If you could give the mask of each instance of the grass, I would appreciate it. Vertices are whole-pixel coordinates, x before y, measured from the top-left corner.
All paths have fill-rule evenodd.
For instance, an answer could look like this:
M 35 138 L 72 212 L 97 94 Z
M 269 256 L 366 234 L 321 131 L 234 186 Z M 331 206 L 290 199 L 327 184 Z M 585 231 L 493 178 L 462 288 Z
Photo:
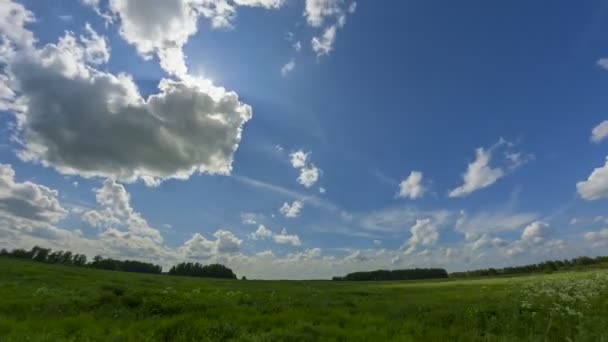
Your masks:
M 469 280 L 398 282 L 264 281 L 219 280 L 116 272 L 44 264 L 0 257 L 0 341 L 309 341 L 326 340 L 349 341 L 507 341 L 519 340 L 540 341 L 608 341 L 608 271 L 590 271 L 507 278 L 489 278 Z

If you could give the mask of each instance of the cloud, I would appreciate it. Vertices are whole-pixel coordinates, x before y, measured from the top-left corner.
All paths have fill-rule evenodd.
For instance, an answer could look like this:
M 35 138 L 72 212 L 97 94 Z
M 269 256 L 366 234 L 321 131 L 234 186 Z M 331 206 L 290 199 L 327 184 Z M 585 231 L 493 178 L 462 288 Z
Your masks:
M 16 134 L 24 147 L 18 154 L 23 160 L 37 162 L 54 168 L 62 174 L 86 177 L 111 177 L 128 183 L 140 179 L 151 185 L 168 178 L 185 179 L 196 172 L 228 175 L 231 171 L 234 152 L 238 147 L 243 126 L 251 117 L 251 107 L 240 102 L 236 94 L 214 86 L 205 80 L 190 78 L 186 80 L 161 79 L 158 93 L 143 99 L 129 74 L 115 75 L 95 69 L 94 63 L 108 60 L 100 50 L 100 38 L 89 29 L 89 38 L 78 39 L 68 31 L 56 44 L 48 44 L 40 49 L 30 48 L 0 55 L 6 62 L 6 77 L 11 90 L 20 94 L 19 101 L 27 105 L 15 112 L 19 125 Z
M 597 65 L 606 70 L 608 70 L 608 58 L 602 58 L 597 61 Z
M 305 16 L 308 24 L 314 27 L 319 27 L 323 25 L 324 21 L 330 18 L 336 17 L 344 14 L 344 0 L 306 0 L 304 16 Z
M 290 203 L 285 202 L 281 208 L 279 209 L 280 213 L 284 215 L 287 218 L 295 218 L 301 215 L 301 211 L 303 208 L 303 203 L 300 201 L 293 201 L 291 205 L 288 204 Z
M 604 120 L 592 129 L 592 133 L 590 139 L 593 142 L 598 144 L 608 137 L 608 120 Z
M 0 164 L 0 217 L 14 221 L 21 221 L 43 223 L 55 223 L 62 219 L 67 215 L 68 211 L 62 207 L 58 199 L 58 192 L 47 187 L 29 181 L 19 182 L 15 180 L 15 173 L 11 165 L 4 164 Z
M 412 171 L 408 177 L 401 182 L 399 186 L 400 190 L 398 194 L 398 197 L 408 198 L 413 199 L 422 198 L 427 189 L 422 185 L 423 174 L 418 171 Z
M 285 0 L 234 0 L 234 3 L 240 6 L 261 7 L 269 9 L 277 9 L 281 7 L 285 2 Z
M 308 188 L 312 187 L 318 180 L 320 175 L 320 170 L 313 163 L 309 163 L 310 159 L 310 152 L 306 153 L 300 150 L 290 153 L 290 159 L 291 165 L 295 168 L 300 170 L 300 174 L 297 179 L 298 183 Z
M 436 224 L 435 225 L 430 218 L 418 219 L 414 225 L 410 228 L 411 236 L 406 242 L 402 248 L 408 247 L 405 253 L 406 255 L 411 253 L 416 250 L 416 247 L 420 245 L 423 246 L 430 246 L 434 245 L 437 241 L 439 237 L 439 233 Z
M 255 225 L 265 218 L 263 214 L 254 213 L 248 212 L 245 212 L 241 213 L 241 220 L 242 224 L 251 225 Z
M 608 157 L 605 163 L 602 167 L 595 168 L 586 181 L 582 181 L 577 183 L 576 185 L 578 193 L 582 198 L 588 201 L 596 200 L 608 197 Z
M 491 185 L 504 176 L 504 171 L 498 167 L 493 168 L 489 165 L 492 154 L 491 150 L 486 150 L 483 148 L 478 148 L 476 151 L 476 158 L 473 162 L 469 164 L 467 170 L 463 175 L 464 184 L 450 191 L 449 197 L 465 197 L 473 192 Z
M 280 233 L 275 233 L 263 225 L 259 225 L 256 231 L 248 235 L 253 240 L 259 240 L 272 239 L 275 243 L 280 244 L 291 245 L 295 247 L 300 246 L 301 242 L 299 236 L 294 234 L 290 235 L 284 227 Z
M 295 66 L 295 61 L 292 57 L 281 69 L 281 75 L 284 77 L 292 71 L 294 70 Z
M 114 179 L 108 179 L 104 181 L 103 186 L 95 191 L 96 195 L 96 200 L 102 209 L 86 211 L 82 216 L 83 220 L 96 227 L 109 229 L 115 226 L 125 226 L 131 234 L 141 237 L 146 237 L 159 244 L 163 243 L 163 238 L 158 230 L 150 226 L 140 213 L 136 212 L 130 205 L 130 195 L 122 184 L 117 183 Z
M 296 235 L 295 234 L 291 235 L 287 234 L 287 231 L 284 227 L 280 234 L 275 234 L 273 237 L 274 241 L 278 244 L 288 244 L 294 246 L 300 246 L 301 244 L 300 238 Z
M 252 233 L 249 235 L 251 239 L 256 240 L 262 239 L 271 238 L 273 235 L 272 231 L 267 228 L 263 225 L 259 225 L 256 231 Z
M 333 25 L 325 29 L 325 30 L 321 36 L 312 38 L 311 43 L 313 51 L 317 54 L 317 57 L 328 55 L 332 51 L 334 42 L 335 43 L 337 26 Z
M 390 233 L 394 233 L 403 231 L 403 227 L 407 225 L 412 225 L 416 223 L 420 217 L 431 218 L 434 223 L 438 226 L 447 224 L 456 214 L 447 210 L 422 210 L 412 206 L 405 207 L 400 207 L 388 208 L 367 213 L 355 215 L 355 220 L 363 229 L 371 231 Z
M 335 22 L 325 27 L 321 36 L 316 36 L 311 39 L 311 45 L 318 58 L 322 56 L 327 55 L 332 51 L 336 36 L 337 29 L 345 26 L 347 14 L 351 14 L 355 12 L 356 8 L 356 1 L 347 6 L 344 0 L 306 0 L 304 15 L 309 25 L 316 28 L 322 27 L 325 22 L 332 20 Z
M 220 229 L 213 234 L 216 240 L 209 240 L 200 234 L 199 233 L 195 233 L 192 238 L 187 241 L 179 248 L 179 252 L 187 258 L 198 259 L 208 259 L 226 254 L 233 254 L 239 252 L 242 240 L 238 238 L 231 232 L 226 230 Z
M 313 164 L 309 165 L 311 166 L 304 167 L 300 169 L 300 174 L 297 179 L 298 183 L 299 183 L 305 187 L 309 188 L 311 187 L 318 181 L 319 177 L 319 169 Z
M 299 150 L 294 152 L 290 153 L 290 159 L 291 165 L 295 168 L 301 168 L 305 167 L 308 161 L 310 153 L 306 153 L 301 150 Z
M 9 0 L 2 0 L 0 3 L 0 31 L 7 39 L 20 47 L 32 45 L 36 40 L 32 32 L 24 28 L 26 25 L 35 21 L 35 17 L 33 13 L 25 8 L 23 5 Z
M 608 228 L 597 231 L 591 231 L 584 234 L 584 237 L 587 242 L 591 244 L 591 246 L 597 248 L 604 247 L 608 247 Z
M 538 214 L 530 212 L 517 213 L 507 209 L 499 209 L 495 210 L 480 211 L 474 214 L 470 215 L 463 211 L 460 214 L 455 226 L 456 231 L 467 234 L 481 234 L 491 232 L 512 231 L 530 223 L 538 218 Z
M 544 242 L 548 236 L 551 232 L 550 226 L 546 223 L 541 221 L 536 221 L 526 226 L 521 236 L 521 240 L 529 243 L 538 244 Z

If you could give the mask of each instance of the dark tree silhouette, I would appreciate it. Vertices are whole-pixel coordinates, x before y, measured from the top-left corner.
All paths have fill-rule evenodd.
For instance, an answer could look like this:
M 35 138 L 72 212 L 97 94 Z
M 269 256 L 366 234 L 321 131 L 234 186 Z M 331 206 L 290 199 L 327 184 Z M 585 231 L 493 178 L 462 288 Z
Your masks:
M 389 270 L 379 270 L 367 272 L 357 272 L 348 274 L 343 277 L 334 277 L 333 280 L 352 281 L 378 281 L 401 280 L 435 279 L 443 278 L 447 278 L 448 274 L 445 269 L 434 268 L 424 269 L 417 268 L 415 269 Z
M 170 275 L 179 275 L 199 277 L 220 278 L 233 279 L 237 278 L 231 269 L 223 265 L 219 264 L 203 265 L 199 263 L 184 262 L 176 265 L 171 268 L 169 272 Z

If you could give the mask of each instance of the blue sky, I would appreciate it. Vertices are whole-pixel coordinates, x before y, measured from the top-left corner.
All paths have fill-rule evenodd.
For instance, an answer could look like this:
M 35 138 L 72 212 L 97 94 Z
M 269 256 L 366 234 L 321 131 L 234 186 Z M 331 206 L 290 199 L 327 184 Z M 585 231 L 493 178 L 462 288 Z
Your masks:
M 535 262 L 547 259 L 603 254 L 608 246 L 608 163 L 608 105 L 604 91 L 608 86 L 608 7 L 601 1 L 505 2 L 501 4 L 482 2 L 397 1 L 382 3 L 340 0 L 302 0 L 4 1 L 0 1 L 0 103 L 2 130 L 0 145 L 0 248 L 44 246 L 96 255 L 151 260 L 165 266 L 184 260 L 225 263 L 251 278 L 324 278 L 356 270 L 440 266 L 450 271 Z

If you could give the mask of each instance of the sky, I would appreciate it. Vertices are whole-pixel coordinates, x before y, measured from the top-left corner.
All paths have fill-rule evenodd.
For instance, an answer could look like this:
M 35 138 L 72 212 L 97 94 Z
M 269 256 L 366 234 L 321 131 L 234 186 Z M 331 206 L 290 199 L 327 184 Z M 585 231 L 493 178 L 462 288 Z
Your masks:
M 222 263 L 250 279 L 325 279 L 355 271 L 439 266 L 450 271 L 517 265 L 580 256 L 607 255 L 608 245 L 608 57 L 608 7 L 604 1 L 492 2 L 301 0 L 0 0 L 0 248 L 30 248 L 36 245 L 113 258 L 143 260 L 169 267 L 179 262 Z

